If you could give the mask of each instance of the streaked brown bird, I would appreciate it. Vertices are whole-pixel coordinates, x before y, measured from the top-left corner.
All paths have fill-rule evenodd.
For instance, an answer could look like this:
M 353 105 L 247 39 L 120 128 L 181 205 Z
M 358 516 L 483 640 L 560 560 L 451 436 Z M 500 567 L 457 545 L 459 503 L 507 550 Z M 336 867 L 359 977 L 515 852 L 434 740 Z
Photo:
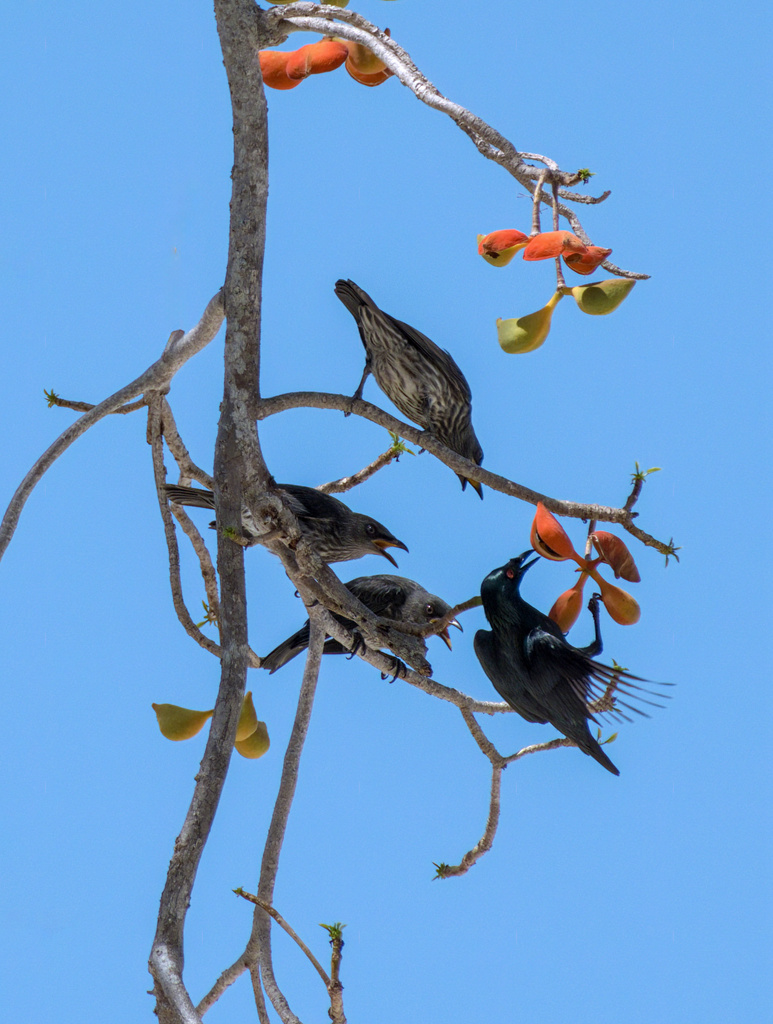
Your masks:
M 478 465 L 482 463 L 483 451 L 473 428 L 471 418 L 471 393 L 467 380 L 450 354 L 416 329 L 382 311 L 364 290 L 350 280 L 337 280 L 335 293 L 355 319 L 366 353 L 365 370 L 354 397 L 361 398 L 366 378 L 372 373 L 381 389 L 402 413 L 424 429 L 432 432 L 442 444 Z M 468 481 L 482 499 L 482 489 L 479 483 L 458 474 L 464 491 Z
M 628 702 L 632 700 L 654 706 L 660 706 L 643 695 L 654 695 L 652 691 L 638 685 L 645 680 L 593 660 L 602 651 L 597 596 L 590 603 L 595 629 L 595 642 L 581 649 L 569 644 L 556 623 L 521 597 L 519 588 L 523 575 L 540 557 L 527 560 L 534 552 L 530 549 L 489 574 L 480 586 L 485 615 L 492 629 L 477 631 L 474 640 L 475 652 L 486 674 L 498 692 L 510 706 L 529 722 L 551 724 L 612 774 L 619 775 L 619 771 L 589 731 L 588 720 L 597 722 L 595 714 L 606 714 L 616 719 L 629 720 L 626 711 L 646 714 Z M 588 703 L 607 697 L 607 707 L 593 713 Z
M 395 560 L 385 549 L 393 547 L 408 551 L 407 546 L 399 540 L 381 523 L 369 516 L 354 512 L 339 499 L 310 487 L 299 485 L 277 484 L 287 497 L 289 506 L 298 519 L 301 530 L 323 560 L 330 563 L 356 559 L 369 554 L 381 555 L 397 568 Z M 166 485 L 165 490 L 170 501 L 183 505 L 215 509 L 213 491 L 178 485 Z M 242 510 L 242 528 L 246 536 L 257 537 L 260 533 L 253 521 L 248 509 Z
M 452 609 L 442 598 L 428 592 L 419 584 L 407 578 L 389 575 L 375 575 L 356 578 L 344 585 L 351 593 L 376 615 L 401 622 L 410 622 L 420 625 L 426 625 L 443 619 Z M 301 628 L 262 659 L 261 667 L 273 673 L 299 654 L 308 647 L 310 632 L 309 620 Z M 323 653 L 328 654 L 350 653 L 337 641 L 328 637 L 323 648 Z M 422 660 L 427 646 L 423 639 L 405 634 L 406 641 L 414 647 Z M 447 625 L 438 634 L 450 650 L 452 648 Z M 340 615 L 335 615 L 336 620 L 349 629 L 355 624 Z M 448 623 L 461 630 L 461 626 L 455 619 Z

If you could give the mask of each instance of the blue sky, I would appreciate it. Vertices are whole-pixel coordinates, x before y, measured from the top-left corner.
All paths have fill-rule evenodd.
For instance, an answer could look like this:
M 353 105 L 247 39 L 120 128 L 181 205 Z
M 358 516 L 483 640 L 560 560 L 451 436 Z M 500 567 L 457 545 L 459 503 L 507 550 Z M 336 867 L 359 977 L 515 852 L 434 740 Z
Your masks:
M 320 921 L 346 921 L 343 979 L 349 1020 L 586 1022 L 720 1024 L 762 1019 L 770 1000 L 769 646 L 770 362 L 763 170 L 769 163 L 769 8 L 749 3 L 720 18 L 698 3 L 505 5 L 362 1 L 351 5 L 391 31 L 440 90 L 480 115 L 520 147 L 596 173 L 588 190 L 613 190 L 605 205 L 584 210 L 585 229 L 622 266 L 652 274 L 612 317 L 586 318 L 567 300 L 558 307 L 549 341 L 531 356 L 506 356 L 497 346 L 494 320 L 537 310 L 553 292 L 549 263 L 490 268 L 475 254 L 475 234 L 511 226 L 529 231 L 530 205 L 518 183 L 484 159 L 447 118 L 423 106 L 395 81 L 367 90 L 339 71 L 269 95 L 271 176 L 262 357 L 264 394 L 305 389 L 353 392 L 362 372 L 363 350 L 351 319 L 332 292 L 337 277 L 353 277 L 387 310 L 449 348 L 469 379 L 486 467 L 553 496 L 616 505 L 625 501 L 634 464 L 657 467 L 638 504 L 643 529 L 681 545 L 679 566 L 636 545 L 642 620 L 633 628 L 602 622 L 606 654 L 641 676 L 677 683 L 669 708 L 623 729 L 609 751 L 622 773 L 617 780 L 574 749 L 527 758 L 504 773 L 501 827 L 493 850 L 464 878 L 432 882 L 432 861 L 456 861 L 481 835 L 490 773 L 456 711 L 357 662 L 326 659 L 277 884 L 276 906 L 321 958 L 328 956 Z M 189 798 L 205 737 L 174 745 L 158 735 L 151 701 L 211 707 L 218 666 L 180 630 L 173 611 L 142 413 L 102 422 L 59 460 L 30 498 L 3 564 L 4 682 L 2 961 L 8 1020 L 86 1022 L 151 1019 L 147 960 L 165 868 Z M 0 249 L 5 381 L 3 499 L 75 414 L 45 407 L 43 389 L 98 402 L 154 361 L 172 329 L 191 327 L 224 278 L 232 139 L 227 89 L 209 4 L 98 5 L 19 3 L 9 15 L 2 67 Z M 474 595 L 487 572 L 527 547 L 531 508 L 488 490 L 483 503 L 424 454 L 404 457 L 350 496 L 353 507 L 377 516 L 410 547 L 398 570 L 454 603 Z M 185 974 L 195 999 L 243 949 L 251 914 L 229 890 L 254 887 L 303 665 L 297 660 L 275 675 L 249 679 L 274 746 L 261 762 L 235 758 L 189 914 Z M 388 445 L 384 430 L 353 418 L 307 410 L 262 425 L 261 443 L 276 479 L 313 485 L 358 469 Z M 211 469 L 222 372 L 222 337 L 176 377 L 170 398 L 193 458 Z M 251 642 L 263 654 L 300 625 L 304 613 L 278 563 L 259 549 L 247 552 Z M 429 642 L 436 678 L 485 700 L 495 696 L 471 649 L 483 613 L 467 612 L 453 652 Z M 300 953 L 277 936 L 277 973 L 295 1011 L 306 1021 L 325 1015 L 324 990 Z M 504 715 L 482 725 L 506 754 L 555 732 Z M 572 580 L 566 565 L 539 564 L 526 579 L 525 597 L 544 609 Z M 248 1019 L 251 992 L 244 978 L 206 1018 L 217 1023 Z M 195 616 L 203 595 L 193 561 L 185 559 L 186 596 Z M 340 565 L 343 580 L 386 569 L 379 559 Z M 571 636 L 579 645 L 591 639 L 586 615 Z M 364 396 L 391 409 L 371 379 Z

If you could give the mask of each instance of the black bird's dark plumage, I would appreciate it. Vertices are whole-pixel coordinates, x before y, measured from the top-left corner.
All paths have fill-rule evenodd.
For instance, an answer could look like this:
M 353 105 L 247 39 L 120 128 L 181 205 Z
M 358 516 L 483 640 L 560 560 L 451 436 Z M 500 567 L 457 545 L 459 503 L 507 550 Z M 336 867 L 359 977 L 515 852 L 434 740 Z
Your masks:
M 594 642 L 584 648 L 575 648 L 567 642 L 558 626 L 549 617 L 527 603 L 519 593 L 520 579 L 537 558 L 527 562 L 530 550 L 490 573 L 480 586 L 484 610 L 492 630 L 478 630 L 474 639 L 475 652 L 486 674 L 505 701 L 527 721 L 552 725 L 614 775 L 618 770 L 590 733 L 587 720 L 598 721 L 587 705 L 604 696 L 608 685 L 615 682 L 614 701 L 597 713 L 627 719 L 624 709 L 645 714 L 626 701 L 636 700 L 653 705 L 642 694 L 652 692 L 636 685 L 642 679 L 592 660 L 602 651 L 596 599 L 591 602 L 596 635 Z
M 373 613 L 384 618 L 424 625 L 445 617 L 451 610 L 451 606 L 442 599 L 428 592 L 416 582 L 403 577 L 388 575 L 376 575 L 356 578 L 345 584 L 347 589 Z M 310 632 L 309 620 L 301 628 L 262 659 L 261 667 L 273 673 L 299 654 L 308 647 Z M 323 648 L 323 654 L 349 653 L 337 640 L 328 637 Z M 406 641 L 416 647 L 417 654 L 423 657 L 426 647 L 423 639 L 405 634 Z M 439 634 L 450 649 L 451 645 L 447 626 Z M 344 626 L 351 628 L 354 624 L 342 616 L 336 615 L 336 619 Z M 461 626 L 455 620 L 449 625 Z
M 336 294 L 355 319 L 366 353 L 364 374 L 354 397 L 361 398 L 367 374 L 372 373 L 381 389 L 402 413 L 424 429 L 433 433 L 442 444 L 478 465 L 482 463 L 483 451 L 473 428 L 471 418 L 471 393 L 467 380 L 450 354 L 413 327 L 400 321 L 381 310 L 365 291 L 350 280 L 338 280 L 335 286 Z M 482 498 L 481 484 L 470 480 L 472 486 Z M 464 490 L 468 480 L 463 474 L 458 474 Z
M 328 562 L 346 561 L 362 557 L 367 554 L 380 554 L 397 567 L 396 561 L 384 548 L 395 547 L 408 551 L 406 545 L 400 541 L 381 523 L 369 516 L 354 512 L 339 499 L 310 487 L 299 485 L 277 484 L 288 498 L 289 506 L 298 519 L 302 531 L 321 557 Z M 179 504 L 214 509 L 214 495 L 212 491 L 177 485 L 166 485 L 165 490 L 169 500 Z M 259 534 L 246 507 L 242 517 L 242 527 L 245 535 L 255 537 Z

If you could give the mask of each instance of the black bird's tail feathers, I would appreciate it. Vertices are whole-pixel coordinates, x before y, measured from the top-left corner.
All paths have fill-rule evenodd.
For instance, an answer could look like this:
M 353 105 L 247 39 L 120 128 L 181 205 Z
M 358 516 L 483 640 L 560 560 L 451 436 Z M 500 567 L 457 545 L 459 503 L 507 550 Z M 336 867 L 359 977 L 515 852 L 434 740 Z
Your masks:
M 592 757 L 601 765 L 614 775 L 619 776 L 620 772 L 611 760 L 602 750 L 600 745 L 590 732 L 586 724 L 583 735 L 574 735 L 568 734 L 568 738 L 572 739 L 584 753 Z M 579 730 L 571 730 L 576 733 Z

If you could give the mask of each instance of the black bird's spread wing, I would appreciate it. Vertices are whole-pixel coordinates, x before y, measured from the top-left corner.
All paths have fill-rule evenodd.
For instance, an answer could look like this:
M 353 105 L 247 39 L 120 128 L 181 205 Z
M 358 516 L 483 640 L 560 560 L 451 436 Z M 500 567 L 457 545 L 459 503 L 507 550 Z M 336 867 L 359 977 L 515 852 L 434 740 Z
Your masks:
M 458 389 L 461 395 L 467 402 L 471 402 L 471 393 L 469 384 L 451 355 L 414 327 L 391 316 L 391 315 L 381 312 L 400 331 L 404 333 L 421 354 L 431 363 L 439 367 L 444 374 Z
M 530 698 L 525 679 L 505 657 L 499 657 L 502 650 L 492 631 L 478 630 L 474 638 L 474 649 L 481 665 L 500 696 L 527 721 L 542 724 L 546 723 L 547 719 L 535 702 Z
M 634 705 L 632 701 L 655 707 L 664 706 L 647 698 L 651 696 L 665 696 L 638 684 L 647 682 L 639 677 L 596 661 L 577 649 L 537 626 L 529 632 L 523 645 L 530 668 L 530 687 L 539 701 L 568 715 L 577 713 L 577 700 L 586 706 L 586 716 L 596 722 L 598 716 L 607 716 L 616 721 L 631 721 L 628 711 L 649 718 L 647 712 Z M 667 685 L 649 683 L 650 687 Z

